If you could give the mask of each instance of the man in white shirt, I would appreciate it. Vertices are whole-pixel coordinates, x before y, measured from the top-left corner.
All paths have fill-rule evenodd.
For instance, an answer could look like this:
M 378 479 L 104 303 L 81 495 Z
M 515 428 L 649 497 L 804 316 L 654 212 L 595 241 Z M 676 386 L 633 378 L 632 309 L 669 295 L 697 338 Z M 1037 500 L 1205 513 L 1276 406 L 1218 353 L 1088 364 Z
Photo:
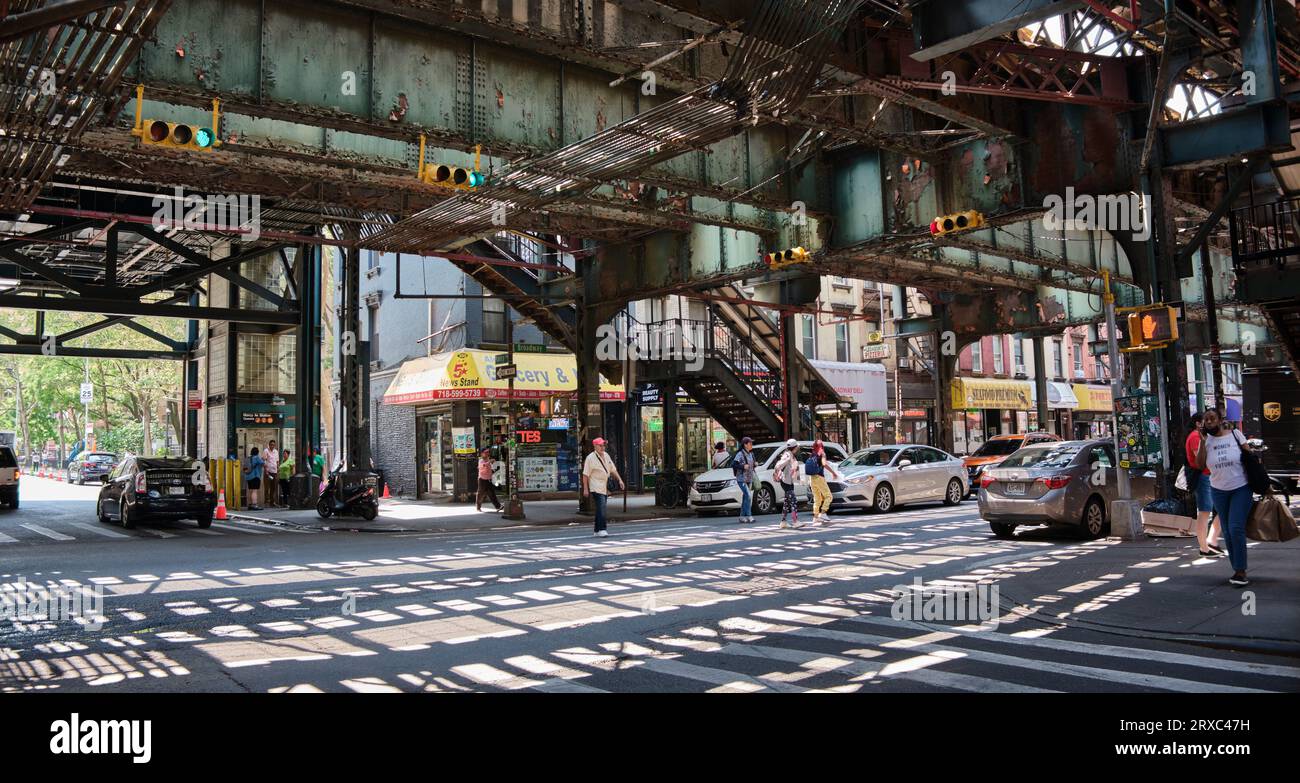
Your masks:
M 606 441 L 602 438 L 596 438 L 593 442 L 594 451 L 589 454 L 584 461 L 582 474 L 583 496 L 592 496 L 595 508 L 595 537 L 607 537 L 607 526 L 606 513 L 609 490 L 609 480 L 611 476 L 621 486 L 623 481 L 612 460 L 605 452 Z
M 264 499 L 267 506 L 272 507 L 279 505 L 278 498 L 278 481 L 274 478 L 278 475 L 279 459 L 279 453 L 276 447 L 276 442 L 272 438 L 261 455 L 264 463 L 264 475 L 270 479 L 263 482 L 264 494 Z

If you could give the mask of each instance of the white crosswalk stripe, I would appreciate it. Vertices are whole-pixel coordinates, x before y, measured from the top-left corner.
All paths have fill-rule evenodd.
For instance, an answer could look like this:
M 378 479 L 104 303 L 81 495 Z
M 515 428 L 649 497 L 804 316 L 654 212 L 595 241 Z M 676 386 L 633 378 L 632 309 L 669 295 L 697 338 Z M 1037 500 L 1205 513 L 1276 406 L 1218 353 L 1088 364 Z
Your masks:
M 74 537 L 62 534 L 42 526 L 28 523 L 21 524 L 21 526 L 38 534 L 57 541 L 67 541 L 74 540 Z
M 80 529 L 82 529 L 94 534 L 109 538 L 129 538 L 132 536 L 109 529 L 102 525 L 98 525 L 87 523 L 70 522 L 69 524 Z
M 3 533 L 0 533 L 0 544 L 17 543 L 19 539 L 16 539 Z

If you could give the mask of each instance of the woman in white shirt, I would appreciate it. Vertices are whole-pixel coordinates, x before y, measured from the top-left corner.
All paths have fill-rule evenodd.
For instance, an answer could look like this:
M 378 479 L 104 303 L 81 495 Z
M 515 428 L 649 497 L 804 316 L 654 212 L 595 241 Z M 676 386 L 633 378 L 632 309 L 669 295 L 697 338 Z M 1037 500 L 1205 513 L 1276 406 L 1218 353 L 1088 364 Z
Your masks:
M 1217 409 L 1211 408 L 1204 413 L 1202 421 L 1202 436 L 1197 455 L 1197 467 L 1208 468 L 1212 499 L 1215 511 L 1221 521 L 1225 542 L 1234 572 L 1229 581 L 1233 586 L 1244 586 L 1250 583 L 1246 576 L 1247 560 L 1246 522 L 1253 504 L 1253 497 L 1242 461 L 1242 452 L 1249 449 L 1239 431 L 1230 428 Z
M 774 478 L 781 484 L 784 494 L 783 516 L 780 524 L 780 528 L 787 528 L 791 526 L 798 528 L 802 526 L 797 517 L 797 498 L 795 492 L 795 484 L 799 476 L 798 443 L 795 439 L 789 439 L 786 443 L 786 448 L 779 458 L 774 470 Z M 787 525 L 787 517 L 791 519 Z

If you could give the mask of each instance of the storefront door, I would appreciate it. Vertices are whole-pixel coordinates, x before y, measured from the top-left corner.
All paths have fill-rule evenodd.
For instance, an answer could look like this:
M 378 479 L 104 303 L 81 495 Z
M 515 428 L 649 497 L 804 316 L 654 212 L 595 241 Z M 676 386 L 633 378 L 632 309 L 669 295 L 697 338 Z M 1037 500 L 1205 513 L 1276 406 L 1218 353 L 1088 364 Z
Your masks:
M 280 430 L 273 428 L 237 428 L 236 432 L 237 454 L 242 461 L 248 457 L 252 447 L 256 446 L 260 452 L 265 450 L 269 441 L 274 440 L 280 444 Z
M 430 494 L 451 491 L 453 480 L 454 456 L 452 443 L 451 418 L 449 414 L 435 414 L 419 417 L 417 430 L 419 441 L 419 460 L 418 497 L 424 497 Z

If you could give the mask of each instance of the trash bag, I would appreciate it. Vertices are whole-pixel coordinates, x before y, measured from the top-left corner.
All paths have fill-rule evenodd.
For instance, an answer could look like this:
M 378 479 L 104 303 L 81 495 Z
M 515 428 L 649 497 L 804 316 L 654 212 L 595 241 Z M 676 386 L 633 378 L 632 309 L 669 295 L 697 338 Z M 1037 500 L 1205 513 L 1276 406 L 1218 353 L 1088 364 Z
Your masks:
M 1154 513 L 1195 517 L 1196 512 L 1194 507 L 1189 508 L 1188 497 L 1170 498 L 1155 500 L 1148 503 L 1143 507 L 1143 511 Z

